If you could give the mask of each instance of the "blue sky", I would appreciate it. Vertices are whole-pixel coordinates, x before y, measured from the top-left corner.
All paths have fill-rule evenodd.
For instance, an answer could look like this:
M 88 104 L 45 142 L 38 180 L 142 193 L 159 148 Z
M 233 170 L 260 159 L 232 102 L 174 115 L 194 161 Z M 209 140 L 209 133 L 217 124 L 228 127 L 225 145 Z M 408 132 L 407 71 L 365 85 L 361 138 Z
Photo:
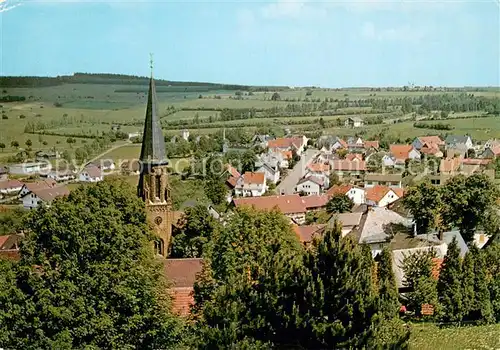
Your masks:
M 401 86 L 411 82 L 418 85 L 475 86 L 500 86 L 500 0 L 452 1 L 389 1 L 375 0 L 353 1 L 170 1 L 166 0 L 134 1 L 83 1 L 0 0 L 1 59 L 0 70 L 1 75 L 59 75 L 77 72 L 107 72 L 140 75 L 148 75 L 149 53 L 154 52 L 155 77 L 183 81 L 203 81 L 263 85 L 288 85 L 293 86 L 314 85 L 326 87 L 368 86 Z

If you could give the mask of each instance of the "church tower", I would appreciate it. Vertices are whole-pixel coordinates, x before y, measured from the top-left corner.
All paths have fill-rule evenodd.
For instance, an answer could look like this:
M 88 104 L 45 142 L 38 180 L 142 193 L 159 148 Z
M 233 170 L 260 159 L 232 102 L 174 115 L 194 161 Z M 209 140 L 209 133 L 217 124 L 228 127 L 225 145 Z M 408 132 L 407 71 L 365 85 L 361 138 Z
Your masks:
M 138 195 L 145 203 L 147 217 L 153 226 L 157 238 L 154 244 L 155 253 L 164 257 L 168 255 L 168 250 L 171 237 L 173 218 L 171 197 L 171 189 L 168 180 L 167 166 L 168 162 L 166 158 L 164 138 L 162 131 L 158 114 L 156 90 L 152 70 L 152 60 L 151 62 L 151 76 L 149 84 L 149 89 L 142 145 L 140 157 L 141 171 L 138 186 Z

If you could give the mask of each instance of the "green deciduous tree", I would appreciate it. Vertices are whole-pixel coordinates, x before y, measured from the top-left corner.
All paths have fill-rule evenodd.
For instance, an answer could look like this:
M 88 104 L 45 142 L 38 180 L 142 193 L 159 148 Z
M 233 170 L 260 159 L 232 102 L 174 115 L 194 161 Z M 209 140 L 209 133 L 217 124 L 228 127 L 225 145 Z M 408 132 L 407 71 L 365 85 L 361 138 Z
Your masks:
M 205 192 L 207 196 L 212 202 L 213 204 L 218 205 L 222 204 L 225 200 L 228 192 L 227 188 L 223 181 L 219 178 L 214 177 L 209 179 L 205 183 Z
M 25 145 L 29 148 L 31 148 L 32 144 L 32 141 L 29 139 L 27 139 L 25 143 Z
M 468 177 L 461 175 L 456 176 L 449 180 L 442 188 L 442 199 L 444 206 L 442 213 L 443 219 L 446 224 L 450 226 L 458 226 L 463 237 L 466 242 L 470 242 L 473 238 L 474 233 L 477 227 L 485 224 L 486 215 L 497 207 L 496 201 L 499 196 L 499 190 L 489 177 L 483 174 L 475 174 Z
M 486 272 L 486 277 L 490 294 L 492 309 L 494 315 L 497 322 L 500 322 L 500 243 L 495 242 L 486 248 L 484 252 L 485 256 Z
M 174 258 L 190 258 L 201 257 L 203 253 L 203 247 L 208 243 L 219 224 L 210 214 L 206 206 L 202 205 L 195 205 L 197 206 L 185 208 L 184 217 L 182 220 L 180 232 L 174 235 L 172 241 L 172 247 L 171 256 Z
M 31 212 L 25 223 L 26 237 L 20 250 L 21 258 L 14 269 L 16 276 L 7 276 L 17 287 L 10 285 L 9 296 L 5 299 L 4 288 L 0 288 L 0 324 L 6 329 L 0 346 L 7 348 L 40 349 L 69 349 L 80 348 L 95 349 L 170 348 L 178 341 L 180 334 L 177 319 L 170 314 L 166 285 L 162 282 L 160 267 L 153 257 L 151 242 L 153 237 L 146 223 L 146 217 L 142 202 L 135 195 L 129 185 L 121 182 L 109 183 L 105 181 L 95 185 L 79 187 L 64 200 L 57 200 L 49 207 L 43 207 Z
M 5 143 L 0 143 L 0 148 L 2 152 L 3 152 L 6 147 Z
M 413 214 L 417 228 L 418 234 L 426 234 L 436 226 L 436 219 L 442 206 L 441 205 L 440 193 L 438 188 L 428 182 L 423 182 L 415 186 L 409 188 L 403 199 L 403 204 Z
M 462 268 L 460 256 L 460 250 L 456 238 L 453 238 L 452 242 L 448 245 L 448 249 L 441 268 L 437 285 L 439 304 L 440 302 L 440 319 L 445 322 L 460 322 L 464 316 L 462 286 Z
M 14 140 L 15 141 L 11 141 L 11 144 L 10 144 L 12 148 L 18 148 L 19 146 L 19 142 Z
M 348 197 L 344 194 L 334 194 L 327 203 L 326 206 L 326 211 L 329 213 L 343 213 L 348 212 L 353 208 L 354 204 L 354 202 Z

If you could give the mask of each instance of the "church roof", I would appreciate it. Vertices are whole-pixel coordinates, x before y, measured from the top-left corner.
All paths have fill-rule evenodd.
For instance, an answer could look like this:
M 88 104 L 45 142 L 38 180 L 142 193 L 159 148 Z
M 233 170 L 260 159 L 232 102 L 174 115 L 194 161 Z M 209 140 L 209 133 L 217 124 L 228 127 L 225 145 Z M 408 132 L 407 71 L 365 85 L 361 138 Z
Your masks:
M 140 157 L 140 160 L 144 162 L 162 162 L 166 160 L 164 137 L 161 127 L 158 112 L 156 90 L 153 76 L 151 76 L 149 86 L 148 101 L 146 111 L 146 115 L 143 135 L 143 139 Z

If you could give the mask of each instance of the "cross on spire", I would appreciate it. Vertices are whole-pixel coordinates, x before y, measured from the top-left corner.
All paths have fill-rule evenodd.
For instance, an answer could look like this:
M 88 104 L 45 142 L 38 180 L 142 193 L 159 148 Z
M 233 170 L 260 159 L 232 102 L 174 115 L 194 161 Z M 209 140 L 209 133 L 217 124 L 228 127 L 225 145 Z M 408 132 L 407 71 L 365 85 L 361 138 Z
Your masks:
M 153 76 L 153 53 L 150 53 L 150 62 L 151 76 Z

